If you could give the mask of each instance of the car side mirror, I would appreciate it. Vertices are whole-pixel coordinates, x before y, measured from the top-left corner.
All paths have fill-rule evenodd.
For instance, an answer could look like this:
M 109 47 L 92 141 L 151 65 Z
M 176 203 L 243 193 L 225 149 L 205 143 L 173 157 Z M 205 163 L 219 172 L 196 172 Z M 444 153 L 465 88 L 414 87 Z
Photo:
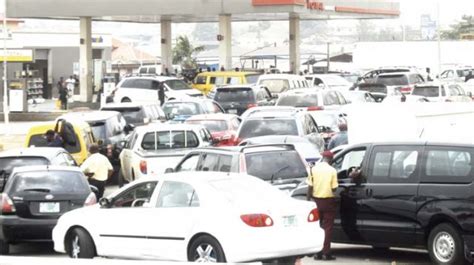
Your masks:
M 135 129 L 135 126 L 132 124 L 127 124 L 124 128 L 124 130 L 125 134 L 129 134 L 131 132 Z
M 99 204 L 101 208 L 110 208 L 111 204 L 111 202 L 108 198 L 104 197 L 99 200 Z
M 174 171 L 174 169 L 172 168 L 167 168 L 165 171 L 165 173 L 173 173 Z
M 127 141 L 125 140 L 121 140 L 123 141 L 119 141 L 117 144 L 118 149 L 120 150 L 124 149 L 127 143 Z

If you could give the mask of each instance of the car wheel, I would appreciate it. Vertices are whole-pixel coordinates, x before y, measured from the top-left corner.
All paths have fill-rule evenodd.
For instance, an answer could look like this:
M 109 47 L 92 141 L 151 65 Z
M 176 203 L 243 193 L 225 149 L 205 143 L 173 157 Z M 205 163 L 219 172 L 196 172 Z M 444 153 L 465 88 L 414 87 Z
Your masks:
M 456 228 L 449 224 L 444 223 L 438 225 L 430 232 L 428 240 L 428 249 L 431 260 L 436 264 L 464 264 L 466 261 L 464 257 L 464 246 L 463 241 Z
M 72 231 L 67 244 L 69 244 L 68 248 L 68 254 L 71 258 L 80 259 L 92 259 L 95 255 L 95 246 L 93 241 L 89 234 L 83 229 L 79 228 L 72 229 Z
M 226 262 L 225 256 L 222 248 L 216 239 L 212 237 L 207 235 L 203 235 L 194 240 L 191 244 L 188 250 L 188 261 L 195 262 Z
M 131 99 L 127 98 L 123 98 L 121 101 L 121 103 L 127 103 L 131 102 Z
M 9 253 L 9 244 L 3 240 L 0 240 L 0 255 L 8 255 Z

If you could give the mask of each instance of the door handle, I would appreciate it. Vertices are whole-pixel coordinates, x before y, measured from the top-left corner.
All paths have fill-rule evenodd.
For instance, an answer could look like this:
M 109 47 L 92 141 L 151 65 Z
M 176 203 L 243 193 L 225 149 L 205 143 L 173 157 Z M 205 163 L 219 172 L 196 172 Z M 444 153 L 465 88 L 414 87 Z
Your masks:
M 367 190 L 366 188 L 366 193 L 367 197 L 372 197 L 373 192 L 372 189 L 368 188 Z

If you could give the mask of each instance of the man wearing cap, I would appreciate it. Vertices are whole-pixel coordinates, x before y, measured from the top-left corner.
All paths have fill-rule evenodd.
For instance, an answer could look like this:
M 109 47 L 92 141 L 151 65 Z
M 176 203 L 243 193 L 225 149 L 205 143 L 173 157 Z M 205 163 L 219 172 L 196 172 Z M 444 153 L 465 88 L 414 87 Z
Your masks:
M 348 137 L 347 130 L 348 128 L 346 123 L 341 123 L 338 125 L 339 131 L 336 135 L 332 137 L 328 145 L 328 150 L 331 150 L 336 147 L 342 145 L 347 145 L 348 143 Z
M 81 169 L 88 178 L 89 184 L 96 187 L 99 191 L 97 195 L 98 199 L 102 198 L 105 189 L 105 185 L 107 180 L 113 173 L 113 168 L 107 157 L 103 155 L 99 152 L 99 146 L 96 144 L 92 144 L 89 148 L 90 155 L 84 162 L 81 166 Z
M 314 258 L 320 260 L 333 260 L 336 258 L 330 254 L 330 248 L 334 221 L 337 207 L 336 202 L 334 197 L 334 193 L 338 186 L 337 172 L 330 164 L 332 163 L 333 155 L 329 150 L 322 153 L 322 161 L 318 163 L 312 168 L 307 180 L 308 187 L 307 200 L 313 199 L 316 203 L 320 216 L 320 226 L 325 232 L 325 237 L 322 251 L 316 254 Z

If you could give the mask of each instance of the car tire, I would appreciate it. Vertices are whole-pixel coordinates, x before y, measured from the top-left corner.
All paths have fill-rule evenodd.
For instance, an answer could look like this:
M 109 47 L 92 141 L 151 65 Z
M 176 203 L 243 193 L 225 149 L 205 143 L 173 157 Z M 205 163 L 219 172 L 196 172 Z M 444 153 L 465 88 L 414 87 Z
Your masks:
M 127 103 L 131 102 L 131 99 L 127 97 L 123 98 L 122 97 L 121 103 Z
M 438 225 L 432 229 L 429 235 L 428 240 L 428 250 L 430 257 L 434 264 L 446 265 L 451 264 L 465 264 L 466 262 L 464 254 L 464 245 L 463 240 L 458 231 L 453 225 L 447 223 L 443 223 Z
M 193 240 L 188 249 L 188 261 L 193 262 L 220 262 L 218 263 L 226 262 L 224 252 L 218 241 L 214 238 L 208 235 L 203 235 Z
M 68 254 L 71 258 L 80 259 L 91 259 L 95 257 L 95 245 L 91 237 L 88 232 L 81 228 L 74 228 L 71 233 L 66 243 L 70 246 L 67 246 Z
M 3 240 L 0 240 L 0 255 L 8 255 L 9 253 L 9 244 Z

